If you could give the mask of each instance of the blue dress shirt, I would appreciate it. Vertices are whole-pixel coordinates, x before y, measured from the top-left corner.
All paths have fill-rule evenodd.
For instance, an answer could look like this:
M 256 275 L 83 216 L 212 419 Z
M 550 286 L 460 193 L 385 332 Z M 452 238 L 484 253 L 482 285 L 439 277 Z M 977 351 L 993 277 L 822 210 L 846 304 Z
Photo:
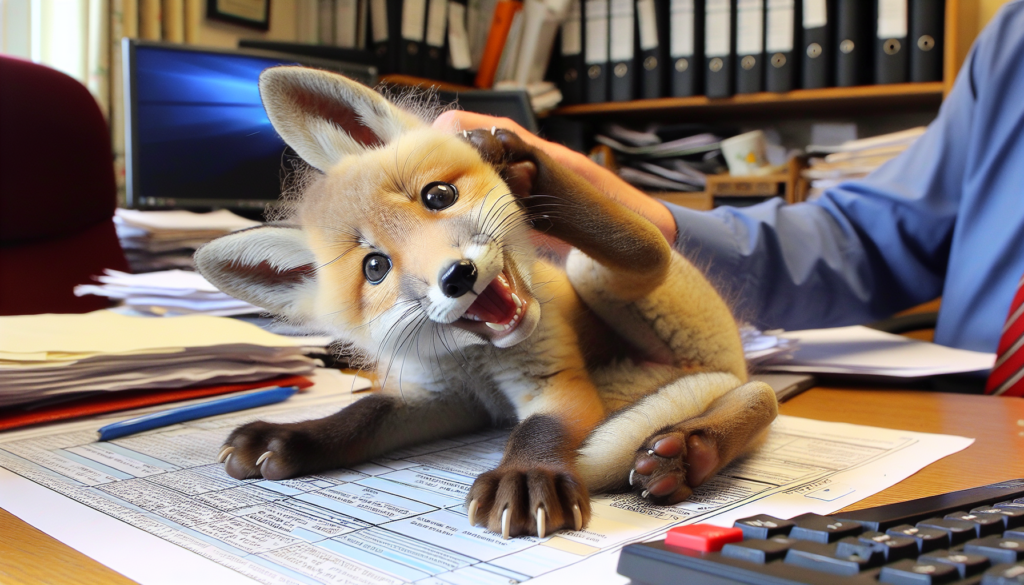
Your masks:
M 909 149 L 862 180 L 846 182 L 827 191 L 816 201 L 787 206 L 777 199 L 744 209 L 724 207 L 704 213 L 669 205 L 678 225 L 678 248 L 702 267 L 733 303 L 738 316 L 766 328 L 798 329 L 837 326 L 869 322 L 942 295 L 943 299 L 934 340 L 939 344 L 994 353 L 1015 290 L 1024 272 L 1024 0 L 1008 2 L 978 38 L 937 118 Z

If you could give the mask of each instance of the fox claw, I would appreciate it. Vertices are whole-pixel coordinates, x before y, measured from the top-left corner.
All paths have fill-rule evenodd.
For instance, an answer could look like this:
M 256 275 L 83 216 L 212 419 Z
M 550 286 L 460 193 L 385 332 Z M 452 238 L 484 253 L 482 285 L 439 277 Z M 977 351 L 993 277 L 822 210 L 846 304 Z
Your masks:
M 502 536 L 503 540 L 508 540 L 510 536 L 510 528 L 508 514 L 509 511 L 508 508 L 504 508 L 502 512 L 501 522 Z
M 218 455 L 217 460 L 218 463 L 225 463 L 227 459 L 231 454 L 234 450 L 234 446 L 226 446 L 221 449 Z
M 545 512 L 543 507 L 538 507 L 536 512 L 536 516 L 537 534 L 539 538 L 544 538 L 546 534 L 546 521 Z

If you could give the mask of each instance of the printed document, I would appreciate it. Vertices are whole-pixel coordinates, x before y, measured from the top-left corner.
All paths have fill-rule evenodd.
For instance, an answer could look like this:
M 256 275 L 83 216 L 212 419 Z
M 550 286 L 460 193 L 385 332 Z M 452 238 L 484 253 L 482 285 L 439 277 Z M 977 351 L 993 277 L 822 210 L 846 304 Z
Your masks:
M 764 512 L 785 518 L 806 512 L 831 513 L 894 484 L 934 461 L 969 446 L 972 439 L 822 422 L 782 416 L 774 423 L 768 441 L 754 454 L 731 465 L 698 489 L 690 500 L 673 507 L 652 506 L 632 493 L 595 497 L 591 522 L 584 530 L 508 540 L 468 523 L 463 501 L 475 476 L 499 463 L 508 431 L 487 431 L 421 445 L 354 467 L 285 481 L 234 480 L 214 461 L 226 437 L 237 425 L 257 419 L 282 422 L 325 416 L 359 397 L 346 391 L 328 391 L 318 386 L 286 403 L 182 424 L 107 442 L 96 442 L 96 427 L 114 418 L 0 434 L 0 507 L 139 583 L 227 583 L 388 585 L 411 582 L 433 585 L 536 583 L 626 583 L 615 571 L 619 550 L 628 543 L 655 539 L 673 526 L 696 522 L 730 525 L 734 519 Z

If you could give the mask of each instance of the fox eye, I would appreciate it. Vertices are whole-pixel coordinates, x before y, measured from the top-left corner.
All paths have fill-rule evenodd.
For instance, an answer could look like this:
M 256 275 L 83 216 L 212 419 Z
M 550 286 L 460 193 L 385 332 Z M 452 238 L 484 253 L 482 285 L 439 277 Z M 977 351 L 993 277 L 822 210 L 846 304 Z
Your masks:
M 366 255 L 363 261 L 363 271 L 366 278 L 369 283 L 375 285 L 383 281 L 390 270 L 392 266 L 390 258 L 384 254 L 376 253 Z
M 422 190 L 421 194 L 424 205 L 429 209 L 434 210 L 439 210 L 444 209 L 454 204 L 458 197 L 458 190 L 454 185 L 439 181 L 428 183 Z

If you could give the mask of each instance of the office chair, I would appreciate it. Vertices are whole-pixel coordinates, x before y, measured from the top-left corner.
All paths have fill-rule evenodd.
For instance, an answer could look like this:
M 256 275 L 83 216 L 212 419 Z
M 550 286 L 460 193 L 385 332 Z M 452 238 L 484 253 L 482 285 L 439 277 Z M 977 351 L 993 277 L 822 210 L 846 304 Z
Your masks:
M 108 128 L 96 101 L 82 84 L 60 72 L 31 62 L 0 56 L 0 169 L 0 315 L 51 313 L 80 313 L 108 307 L 108 300 L 97 296 L 74 297 L 73 286 L 89 282 L 106 268 L 128 271 L 128 265 L 117 238 L 112 219 L 116 205 L 116 189 Z

